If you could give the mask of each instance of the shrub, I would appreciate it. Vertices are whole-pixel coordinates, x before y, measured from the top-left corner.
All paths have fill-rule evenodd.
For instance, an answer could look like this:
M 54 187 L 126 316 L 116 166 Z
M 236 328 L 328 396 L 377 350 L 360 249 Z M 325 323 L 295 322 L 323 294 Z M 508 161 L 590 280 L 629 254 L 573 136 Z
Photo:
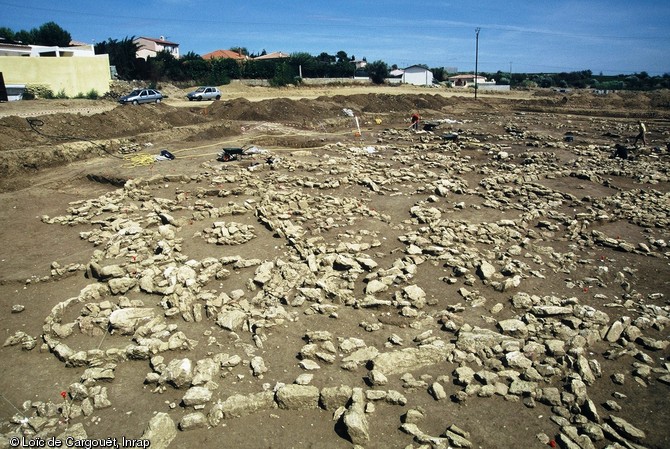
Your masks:
M 99 98 L 99 94 L 98 93 L 95 89 L 92 89 L 86 93 L 86 98 L 91 100 L 95 100 Z
M 53 99 L 54 97 L 53 91 L 50 89 L 48 85 L 38 84 L 27 84 L 26 87 L 26 91 L 23 98 L 27 99 L 29 97 L 32 99 L 38 98 L 49 99 Z
M 387 64 L 380 60 L 378 60 L 368 64 L 366 68 L 371 79 L 373 83 L 378 84 L 384 84 L 385 80 L 389 75 L 389 69 Z
M 269 80 L 271 86 L 275 87 L 279 87 L 288 85 L 296 82 L 296 77 L 290 65 L 286 63 L 282 63 L 277 65 L 275 69 L 275 73 L 273 78 Z

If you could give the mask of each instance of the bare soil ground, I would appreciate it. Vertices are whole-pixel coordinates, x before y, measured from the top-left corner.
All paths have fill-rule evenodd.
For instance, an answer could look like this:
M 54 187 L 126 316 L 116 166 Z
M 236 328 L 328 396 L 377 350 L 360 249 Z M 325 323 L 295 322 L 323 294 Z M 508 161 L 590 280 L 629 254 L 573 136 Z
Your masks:
M 400 392 L 406 401 L 367 400 L 368 439 L 362 447 L 447 447 L 447 440 L 421 438 L 400 429 L 409 409 L 423 412 L 417 426 L 428 436 L 439 437 L 451 424 L 467 431 L 473 448 L 573 447 L 560 438 L 574 428 L 597 448 L 617 447 L 615 436 L 590 433 L 584 419 L 606 424 L 613 413 L 644 431 L 644 438 L 628 437 L 622 447 L 670 448 L 669 364 L 670 233 L 670 93 L 559 94 L 540 90 L 473 97 L 453 91 L 400 87 L 252 88 L 238 86 L 225 90 L 221 101 L 188 103 L 179 89 L 168 90 L 169 98 L 160 105 L 118 106 L 109 100 L 29 101 L 0 104 L 0 341 L 25 333 L 21 343 L 0 347 L 0 448 L 9 446 L 13 435 L 48 438 L 80 423 L 90 439 L 140 437 L 155 412 L 166 412 L 176 424 L 198 409 L 206 415 L 216 403 L 237 394 L 250 395 L 292 383 L 302 374 L 314 374 L 309 385 Z M 348 294 L 328 296 L 317 302 L 300 300 L 299 288 L 322 286 L 308 276 L 301 282 L 285 278 L 275 303 L 286 315 L 253 327 L 255 316 L 233 332 L 216 324 L 216 316 L 195 320 L 167 313 L 166 322 L 198 344 L 159 353 L 168 361 L 184 357 L 196 362 L 223 353 L 240 356 L 240 363 L 217 372 L 211 401 L 196 409 L 181 402 L 186 389 L 156 387 L 145 379 L 155 369 L 149 359 L 120 357 L 113 365 L 114 378 L 91 383 L 106 388 L 110 404 L 66 419 L 68 406 L 82 404 L 72 390 L 89 368 L 111 366 L 108 360 L 76 366 L 62 361 L 48 344 L 55 307 L 93 285 L 107 286 L 108 280 L 86 277 L 91 261 L 144 271 L 143 260 L 155 260 L 156 248 L 121 242 L 115 258 L 108 255 L 115 241 L 93 238 L 116 220 L 137 222 L 143 236 L 158 229 L 154 218 L 159 209 L 176 218 L 173 266 L 189 265 L 204 270 L 206 259 L 235 259 L 274 262 L 274 273 L 306 264 L 305 248 L 318 256 L 317 276 L 329 260 L 337 283 Z M 329 408 L 264 409 L 179 433 L 169 447 L 310 448 L 352 448 L 352 439 Z M 459 333 L 474 327 L 500 331 L 499 322 L 517 317 L 529 327 L 521 350 L 533 363 L 533 370 L 505 366 L 505 349 L 455 353 L 441 361 L 387 376 L 387 383 L 376 384 L 368 379 L 374 356 L 350 370 L 341 368 L 347 352 L 339 346 L 346 339 L 360 339 L 380 353 L 418 347 L 425 338 L 459 346 Z M 167 297 L 135 286 L 125 292 L 74 303 L 62 311 L 58 338 L 75 351 L 125 352 L 138 338 L 114 332 L 108 324 L 94 331 L 84 325 L 93 302 L 116 310 L 130 299 L 165 315 Z M 539 388 L 557 387 L 564 397 L 560 404 L 546 405 L 537 393 L 484 395 L 477 380 L 466 389 L 453 379 L 459 365 L 497 373 L 502 379 L 515 369 Z M 259 295 L 270 295 L 269 286 L 256 281 L 258 264 L 227 266 L 228 274 L 200 282 L 197 294 L 242 292 L 251 310 L 260 310 Z M 587 307 L 591 316 L 541 317 L 512 305 L 519 291 L 565 305 Z M 299 355 L 313 331 L 328 331 L 335 347 L 332 364 L 316 357 L 320 370 L 303 371 Z M 254 227 L 254 237 L 243 244 L 216 245 L 202 236 L 220 220 Z M 580 354 L 590 361 L 595 377 L 586 388 L 598 414 L 596 418 L 570 399 Z M 329 258 L 345 253 L 374 260 L 376 268 L 349 271 Z M 266 152 L 223 163 L 216 159 L 222 148 L 253 146 Z M 366 285 L 393 269 L 404 272 L 385 291 L 368 295 Z M 616 320 L 640 330 L 642 338 L 604 338 Z M 419 307 L 402 306 L 403 291 L 410 285 L 421 287 L 427 303 Z M 409 130 L 409 116 L 416 111 L 439 126 L 432 132 Z M 552 338 L 564 338 L 566 353 L 533 352 Z M 633 147 L 638 119 L 648 124 L 647 146 Z M 487 259 L 498 272 L 492 279 L 477 274 L 479 260 Z M 630 160 L 610 159 L 617 144 L 630 150 Z M 261 357 L 268 371 L 259 374 L 249 367 L 254 357 Z M 447 398 L 437 400 L 430 387 L 436 381 L 444 387 Z M 506 289 L 495 286 L 518 275 L 521 284 Z M 238 207 L 238 213 L 218 216 L 206 211 Z M 164 148 L 176 156 L 173 161 L 154 160 Z M 301 229 L 298 243 L 290 237 L 287 222 Z M 382 302 L 373 308 L 361 304 L 371 295 Z M 608 314 L 605 323 L 591 321 L 596 311 Z M 436 220 L 421 217 L 433 209 L 441 216 Z M 613 374 L 624 374 L 623 384 L 613 382 Z M 28 350 L 20 346 L 32 338 L 36 345 Z M 345 114 L 349 108 L 360 122 Z

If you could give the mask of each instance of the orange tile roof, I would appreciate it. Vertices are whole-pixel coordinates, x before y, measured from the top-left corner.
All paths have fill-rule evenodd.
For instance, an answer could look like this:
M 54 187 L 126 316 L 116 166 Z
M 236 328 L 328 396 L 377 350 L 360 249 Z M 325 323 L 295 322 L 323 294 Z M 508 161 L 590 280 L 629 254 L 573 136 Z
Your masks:
M 248 56 L 239 53 L 235 51 L 229 50 L 223 50 L 219 49 L 201 56 L 202 58 L 208 60 L 208 59 L 223 58 L 235 59 L 240 60 L 244 60 L 248 59 Z

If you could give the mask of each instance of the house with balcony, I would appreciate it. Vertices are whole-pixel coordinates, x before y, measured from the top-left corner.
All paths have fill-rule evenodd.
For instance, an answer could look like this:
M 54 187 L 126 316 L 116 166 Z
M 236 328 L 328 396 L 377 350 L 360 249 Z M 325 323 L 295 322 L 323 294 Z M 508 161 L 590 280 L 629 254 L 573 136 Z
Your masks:
M 158 53 L 165 51 L 171 54 L 174 58 L 179 59 L 179 44 L 177 43 L 166 40 L 164 36 L 159 37 L 161 38 L 139 37 L 133 40 L 139 47 L 135 57 L 147 60 L 150 57 L 156 57 Z

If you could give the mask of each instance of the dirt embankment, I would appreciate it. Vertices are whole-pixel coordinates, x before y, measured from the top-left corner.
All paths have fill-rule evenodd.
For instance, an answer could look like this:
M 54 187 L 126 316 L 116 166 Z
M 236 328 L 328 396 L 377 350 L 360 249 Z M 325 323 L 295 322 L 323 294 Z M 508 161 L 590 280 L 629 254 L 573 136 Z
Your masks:
M 367 88 L 370 93 L 364 93 L 364 88 L 300 88 L 273 90 L 266 88 L 237 88 L 229 90 L 221 101 L 191 104 L 180 99 L 187 90 L 170 89 L 171 94 L 163 104 L 136 107 L 114 105 L 111 100 L 90 102 L 79 100 L 28 101 L 2 105 L 5 114 L 18 113 L 0 118 L 0 175 L 7 177 L 98 155 L 114 155 L 122 147 L 142 136 L 145 141 L 196 140 L 204 137 L 215 138 L 234 136 L 242 132 L 236 122 L 280 122 L 308 129 L 350 127 L 342 109 L 349 109 L 362 119 L 374 116 L 401 123 L 415 110 L 426 117 L 447 117 L 461 111 L 488 113 L 499 111 L 542 112 L 560 114 L 597 115 L 614 117 L 667 119 L 670 115 L 670 93 L 666 91 L 647 93 L 613 93 L 601 96 L 588 92 L 557 93 L 552 91 L 525 92 L 521 100 L 519 94 L 499 95 L 482 94 L 477 101 L 465 93 L 409 88 Z M 267 99 L 271 92 L 287 97 Z

